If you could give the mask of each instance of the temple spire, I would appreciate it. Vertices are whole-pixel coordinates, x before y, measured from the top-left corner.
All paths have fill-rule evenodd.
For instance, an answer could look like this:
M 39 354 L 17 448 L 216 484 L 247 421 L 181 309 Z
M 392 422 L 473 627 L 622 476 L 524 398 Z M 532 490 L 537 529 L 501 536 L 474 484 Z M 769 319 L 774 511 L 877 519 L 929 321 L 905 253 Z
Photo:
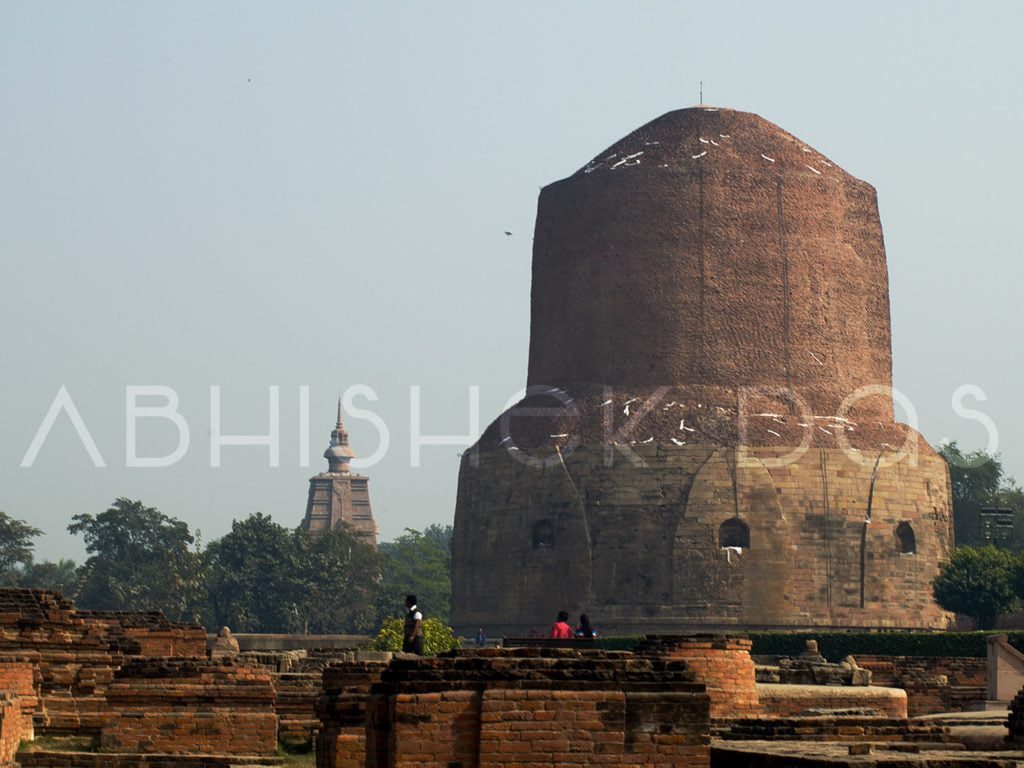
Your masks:
M 343 411 L 341 398 L 339 398 L 336 427 L 331 433 L 331 439 L 329 447 L 324 451 L 324 457 L 328 459 L 329 467 L 328 471 L 332 473 L 349 474 L 349 463 L 354 456 L 354 452 L 349 446 L 348 434 L 343 422 Z

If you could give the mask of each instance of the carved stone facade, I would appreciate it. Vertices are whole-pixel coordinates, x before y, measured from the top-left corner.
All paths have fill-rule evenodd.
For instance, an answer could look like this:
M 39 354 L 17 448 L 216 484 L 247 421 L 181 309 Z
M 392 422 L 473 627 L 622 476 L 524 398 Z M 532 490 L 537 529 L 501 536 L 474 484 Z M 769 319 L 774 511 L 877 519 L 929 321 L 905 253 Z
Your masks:
M 453 618 L 457 628 L 523 633 L 548 626 L 558 610 L 587 611 L 600 629 L 622 631 L 747 627 L 944 627 L 949 619 L 932 600 L 930 584 L 952 545 L 950 492 L 947 466 L 916 431 L 894 420 L 887 269 L 875 191 L 788 133 L 753 114 L 702 107 L 667 113 L 612 146 L 572 176 L 541 190 L 534 244 L 531 339 L 527 397 L 496 420 L 461 462 L 453 548 Z
M 349 462 L 355 455 L 349 445 L 348 435 L 343 423 L 341 403 L 339 399 L 337 423 L 331 434 L 331 443 L 324 453 L 329 465 L 327 472 L 318 474 L 311 478 L 305 517 L 301 524 L 302 529 L 313 532 L 332 529 L 341 523 L 347 524 L 354 533 L 376 546 L 377 528 L 370 504 L 367 477 L 350 472 Z

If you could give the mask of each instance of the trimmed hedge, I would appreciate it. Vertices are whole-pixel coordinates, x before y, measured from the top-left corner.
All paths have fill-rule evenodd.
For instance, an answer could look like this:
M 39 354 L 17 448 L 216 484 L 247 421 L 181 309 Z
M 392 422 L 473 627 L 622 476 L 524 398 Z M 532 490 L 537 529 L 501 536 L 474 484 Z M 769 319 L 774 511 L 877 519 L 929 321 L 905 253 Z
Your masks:
M 806 632 L 757 631 L 735 633 L 753 640 L 752 654 L 795 657 L 802 653 L 807 639 L 817 639 L 820 654 L 830 661 L 837 662 L 850 655 L 920 656 L 925 657 L 970 657 L 983 658 L 987 655 L 986 636 L 990 634 L 1006 634 L 1012 647 L 1024 652 L 1024 631 L 1010 631 L 989 632 L 903 632 L 895 631 L 861 632 L 812 631 Z M 605 650 L 634 651 L 644 636 L 610 636 L 597 638 L 593 647 Z
M 640 642 L 645 638 L 641 634 L 634 636 L 613 636 L 603 637 L 599 636 L 594 640 L 593 647 L 596 649 L 610 651 L 635 651 Z
M 1011 645 L 1019 650 L 1024 650 L 1024 631 L 988 632 L 947 632 L 941 633 L 881 631 L 877 632 L 746 632 L 753 642 L 752 654 L 796 656 L 804 650 L 806 639 L 816 639 L 822 656 L 831 661 L 840 661 L 848 655 L 871 655 L 945 657 L 986 657 L 986 636 L 990 634 L 1006 634 Z

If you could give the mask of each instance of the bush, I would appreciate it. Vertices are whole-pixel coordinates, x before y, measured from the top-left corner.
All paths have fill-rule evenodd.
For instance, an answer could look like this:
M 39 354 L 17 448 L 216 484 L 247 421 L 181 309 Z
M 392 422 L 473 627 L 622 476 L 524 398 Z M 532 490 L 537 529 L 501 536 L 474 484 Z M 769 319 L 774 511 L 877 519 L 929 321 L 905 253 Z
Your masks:
M 452 628 L 437 618 L 428 618 L 423 620 L 422 625 L 424 633 L 424 655 L 435 655 L 439 653 L 460 648 L 462 642 L 456 637 Z M 398 652 L 402 651 L 402 644 L 404 628 L 404 621 L 399 618 L 385 619 L 371 646 L 373 650 L 383 651 Z

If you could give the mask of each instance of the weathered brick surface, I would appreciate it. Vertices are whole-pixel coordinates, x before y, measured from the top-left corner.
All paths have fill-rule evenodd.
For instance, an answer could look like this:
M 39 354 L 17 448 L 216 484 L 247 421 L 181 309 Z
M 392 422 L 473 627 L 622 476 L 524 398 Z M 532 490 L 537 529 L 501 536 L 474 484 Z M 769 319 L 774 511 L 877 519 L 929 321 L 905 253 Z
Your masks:
M 633 132 L 572 176 L 543 188 L 534 240 L 528 397 L 493 422 L 461 463 L 453 545 L 453 619 L 459 630 L 524 635 L 547 626 L 559 610 L 584 611 L 609 632 L 738 627 L 944 627 L 950 618 L 932 601 L 931 582 L 951 547 L 951 512 L 947 466 L 915 431 L 894 421 L 892 393 L 856 399 L 847 411 L 842 403 L 863 386 L 892 386 L 887 267 L 875 191 L 756 114 L 695 108 L 668 113 Z M 749 526 L 750 546 L 741 553 L 719 547 L 718 527 L 736 517 Z M 895 528 L 904 521 L 914 527 L 916 553 L 901 554 Z
M 953 740 L 944 726 L 925 721 L 913 722 L 904 717 L 837 716 L 801 717 L 784 716 L 734 721 L 723 735 L 726 740 L 791 740 L 814 741 L 849 741 L 897 742 L 909 741 L 939 743 Z
M 311 744 L 313 731 L 319 726 L 316 707 L 322 688 L 322 673 L 283 673 L 270 676 L 276 693 L 275 712 L 278 718 L 278 737 L 280 741 L 292 744 Z
M 20 752 L 17 759 L 20 768 L 246 768 L 250 766 L 278 766 L 282 764 L 282 759 L 275 757 L 220 755 L 183 755 L 125 754 L 49 751 Z
M 274 755 L 277 745 L 277 720 L 274 710 L 275 693 L 268 673 L 224 660 L 219 663 L 178 659 L 140 659 L 127 662 L 104 692 L 110 712 L 101 730 L 101 750 L 122 753 L 159 753 L 253 755 Z
M 32 661 L 40 704 L 31 710 L 37 732 L 98 732 L 104 722 L 106 709 L 103 692 L 126 657 L 138 657 L 146 651 L 172 650 L 176 653 L 191 655 L 199 651 L 205 654 L 205 636 L 200 626 L 170 622 L 159 613 L 78 612 L 70 600 L 55 592 L 42 590 L 2 589 L 0 593 L 0 655 L 24 655 Z
M 318 741 L 318 768 L 338 768 L 412 766 L 479 768 L 510 768 L 514 766 L 590 764 L 669 766 L 708 766 L 709 698 L 682 662 L 610 652 L 528 648 L 522 649 L 453 652 L 434 659 L 395 658 L 374 687 L 362 713 L 356 706 L 340 707 L 337 699 L 321 711 L 324 726 L 321 736 L 332 732 L 334 739 Z M 361 742 L 357 730 L 361 722 L 365 736 Z
M 894 718 L 906 718 L 908 714 L 908 697 L 905 691 L 897 688 L 887 688 L 872 686 L 836 686 L 814 685 L 758 684 L 759 702 L 766 717 L 795 717 L 803 715 L 812 710 L 837 710 L 862 709 L 874 711 L 879 715 Z
M 388 666 L 386 662 L 361 662 L 351 661 L 332 664 L 324 668 L 322 675 L 322 693 L 316 704 L 316 712 L 320 722 L 316 743 L 317 768 L 363 768 L 366 750 L 367 711 L 372 685 L 380 680 L 382 674 Z
M 23 718 L 19 700 L 16 695 L 0 691 L 0 765 L 5 766 L 11 764 L 17 751 L 22 738 L 28 738 L 23 729 Z
M 1008 740 L 1019 745 L 1024 745 L 1024 688 L 1015 697 L 1011 703 L 1010 711 L 1007 722 L 1009 733 Z
M 77 611 L 78 615 L 89 621 L 118 629 L 139 645 L 137 655 L 145 657 L 169 657 L 204 658 L 207 654 L 206 631 L 201 625 L 169 621 L 160 611 L 135 612 L 131 611 Z
M 947 467 L 941 458 L 922 454 L 913 467 L 908 460 L 890 465 L 860 464 L 838 448 L 811 449 L 783 467 L 771 464 L 789 452 L 786 448 L 751 448 L 742 455 L 733 447 L 653 445 L 631 446 L 644 466 L 634 466 L 613 451 L 615 466 L 607 467 L 605 446 L 581 446 L 545 468 L 524 465 L 503 449 L 481 452 L 476 467 L 464 462 L 460 480 L 454 545 L 455 624 L 472 633 L 479 626 L 519 635 L 547 628 L 557 611 L 588 612 L 601 630 L 627 632 L 739 627 L 943 627 L 947 617 L 934 603 L 930 586 L 951 545 Z M 740 552 L 719 547 L 719 526 L 738 515 L 750 529 L 750 547 Z M 916 554 L 901 554 L 895 529 L 905 520 L 915 528 Z M 547 521 L 551 527 L 550 545 L 534 546 L 533 528 Z
M 7 693 L 16 697 L 22 720 L 20 728 L 20 738 L 31 740 L 34 736 L 34 718 L 41 715 L 40 682 L 30 654 L 6 657 L 0 655 L 0 692 Z
M 727 719 L 752 716 L 761 711 L 756 682 L 755 666 L 750 654 L 752 642 L 745 638 L 717 635 L 665 636 L 651 635 L 638 648 L 639 653 L 656 655 L 662 658 L 682 661 L 706 687 L 710 700 L 710 714 L 713 719 Z
M 912 717 L 943 712 L 966 711 L 973 702 L 985 700 L 987 693 L 987 661 L 983 658 L 959 657 L 921 657 L 878 655 L 858 655 L 857 660 L 859 665 L 872 671 L 874 684 L 902 688 L 907 692 L 908 713 Z

